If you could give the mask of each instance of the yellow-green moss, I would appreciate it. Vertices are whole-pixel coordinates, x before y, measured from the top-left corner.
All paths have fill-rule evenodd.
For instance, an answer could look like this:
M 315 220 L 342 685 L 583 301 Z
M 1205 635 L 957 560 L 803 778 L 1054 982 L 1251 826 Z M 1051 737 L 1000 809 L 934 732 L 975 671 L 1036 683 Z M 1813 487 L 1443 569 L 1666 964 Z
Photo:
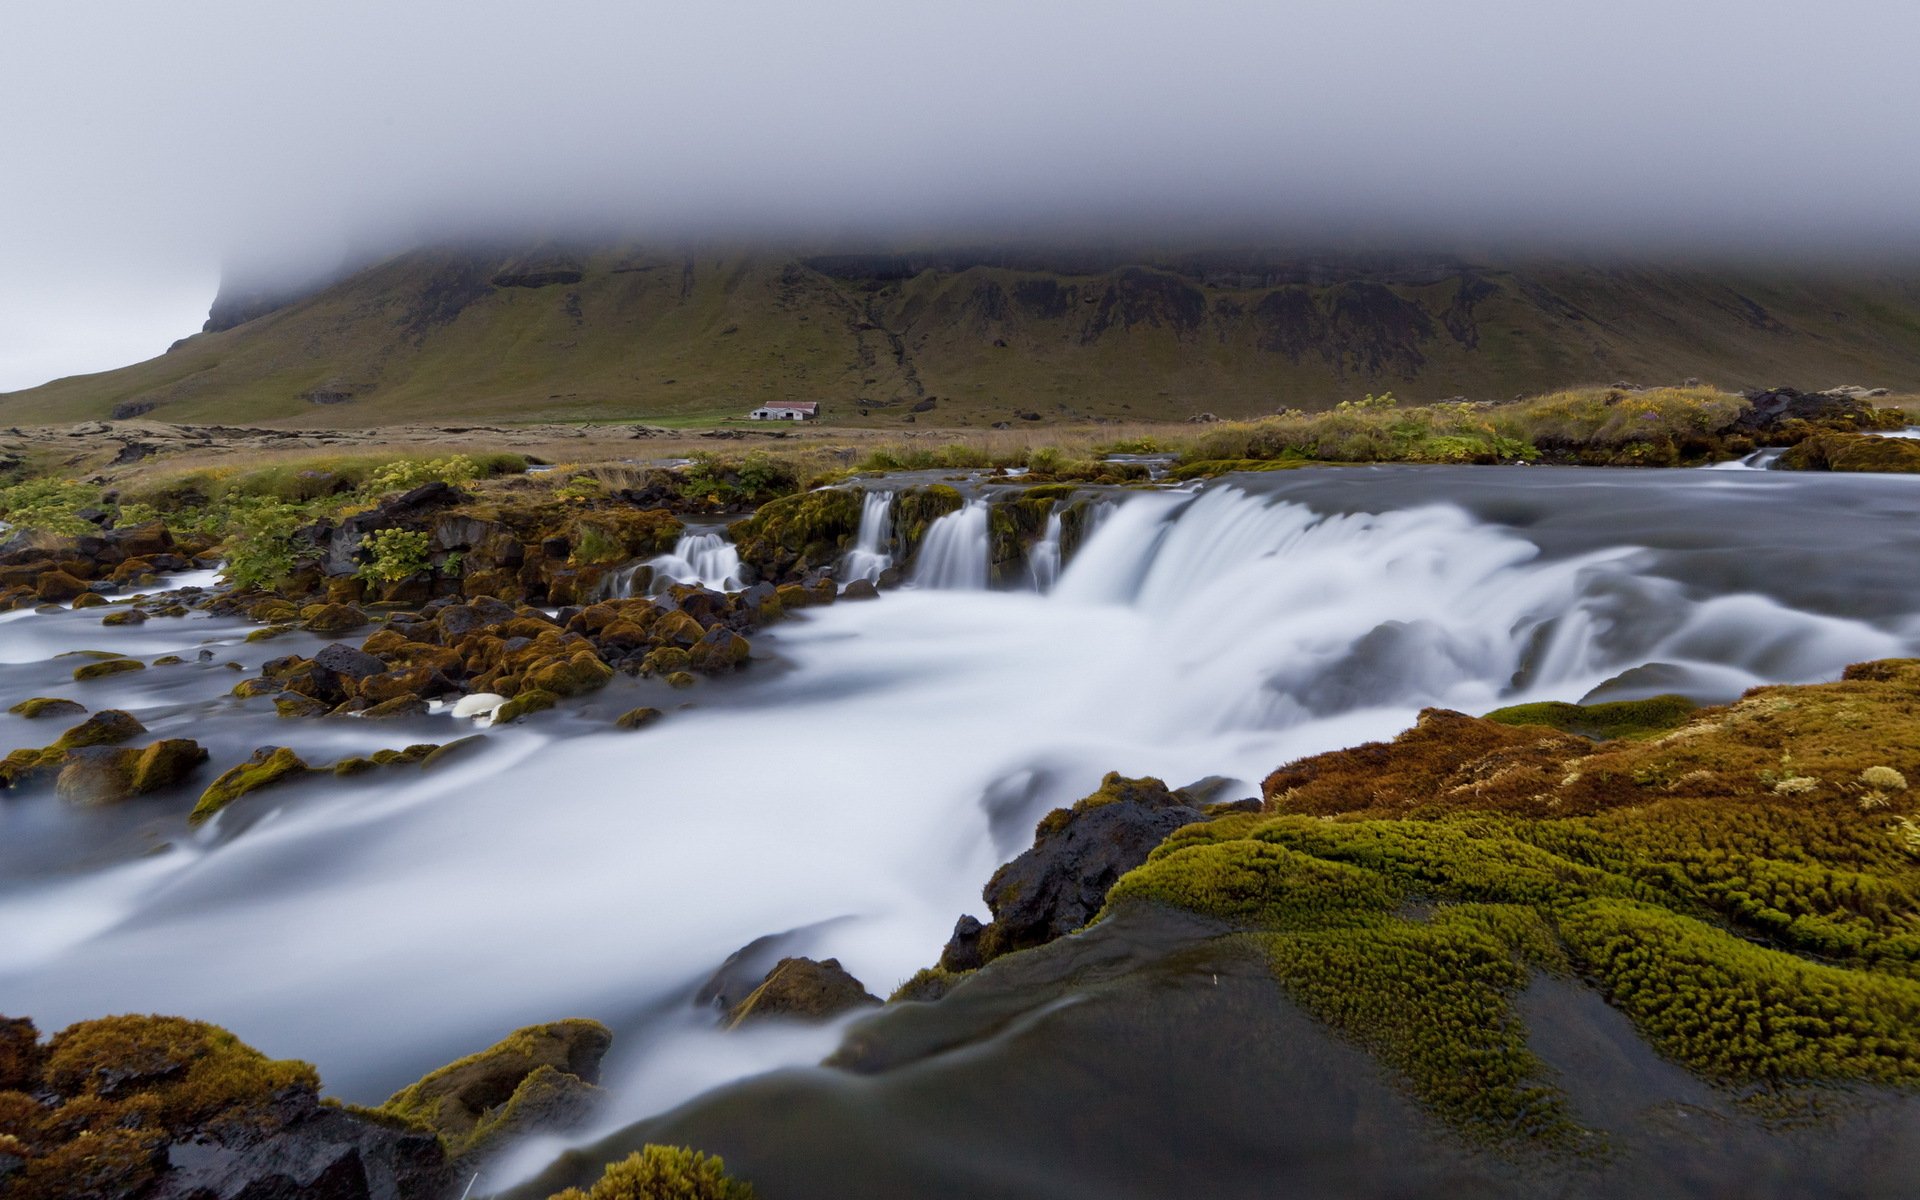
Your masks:
M 1485 714 L 1487 720 L 1508 725 L 1541 725 L 1597 740 L 1624 738 L 1643 738 L 1681 726 L 1693 716 L 1698 707 L 1690 700 L 1680 695 L 1663 695 L 1640 700 L 1609 702 L 1582 705 L 1558 702 L 1541 702 L 1504 707 Z
M 74 669 L 73 674 L 74 681 L 88 681 L 123 673 L 145 670 L 145 664 L 139 660 L 118 658 L 90 663 Z
M 753 1200 L 755 1193 L 751 1185 L 727 1175 L 723 1160 L 681 1147 L 648 1145 L 626 1159 L 608 1166 L 600 1179 L 585 1191 L 573 1187 L 556 1194 L 551 1200 Z
M 198 824 L 208 819 L 245 794 L 306 773 L 311 769 L 296 753 L 285 747 L 270 747 L 258 752 L 248 762 L 235 766 L 221 775 L 205 790 L 189 816 L 189 824 Z
M 521 691 L 506 703 L 494 711 L 492 723 L 496 725 L 510 723 L 533 713 L 556 707 L 560 698 L 553 693 L 537 688 L 529 688 Z
M 53 697 L 34 697 L 17 703 L 8 708 L 8 712 L 28 719 L 76 715 L 86 712 L 85 706 L 68 699 Z
M 1548 730 L 1430 712 L 1401 739 L 1291 763 L 1268 780 L 1266 813 L 1231 815 L 1178 830 L 1109 892 L 1108 907 L 1144 902 L 1177 905 L 1245 928 L 1295 1000 L 1401 1072 L 1414 1092 L 1451 1121 L 1497 1135 L 1563 1131 L 1565 1118 L 1527 1048 L 1512 1002 L 1533 969 L 1592 978 L 1662 1054 L 1717 1081 L 1779 1085 L 1841 1078 L 1920 1086 L 1920 861 L 1901 833 L 1920 826 L 1920 804 L 1903 783 L 1920 765 L 1920 662 L 1898 660 L 1854 666 L 1838 684 L 1755 689 L 1734 706 L 1699 711 L 1668 733 L 1593 743 Z M 1780 778 L 1818 780 L 1813 789 L 1777 791 Z

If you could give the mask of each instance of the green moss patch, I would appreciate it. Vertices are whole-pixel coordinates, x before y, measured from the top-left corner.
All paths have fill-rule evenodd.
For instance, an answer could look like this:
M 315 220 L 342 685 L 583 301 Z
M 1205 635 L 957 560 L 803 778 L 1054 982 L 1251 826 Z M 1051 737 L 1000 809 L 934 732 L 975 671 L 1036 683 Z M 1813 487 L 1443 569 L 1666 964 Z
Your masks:
M 1290 763 L 1267 780 L 1265 810 L 1183 827 L 1110 890 L 1107 908 L 1146 902 L 1179 906 L 1247 930 L 1293 999 L 1392 1066 L 1425 1103 L 1461 1127 L 1497 1136 L 1556 1137 L 1570 1129 L 1559 1095 L 1530 1051 L 1514 1003 L 1533 971 L 1569 972 L 1594 982 L 1660 1053 L 1717 1082 L 1772 1090 L 1832 1079 L 1920 1086 L 1920 836 L 1920 797 L 1907 783 L 1920 769 L 1920 662 L 1900 660 L 1854 666 L 1837 684 L 1757 689 L 1730 707 L 1693 711 L 1673 699 L 1625 706 L 1532 706 L 1520 715 L 1622 736 L 1596 743 L 1543 724 L 1509 724 L 1432 711 L 1400 739 Z
M 1541 702 L 1504 707 L 1485 714 L 1485 719 L 1502 724 L 1517 726 L 1532 725 L 1544 726 L 1598 740 L 1644 737 L 1670 730 L 1686 723 L 1698 708 L 1692 701 L 1680 695 L 1662 695 L 1641 700 L 1609 702 L 1584 705 L 1559 702 Z

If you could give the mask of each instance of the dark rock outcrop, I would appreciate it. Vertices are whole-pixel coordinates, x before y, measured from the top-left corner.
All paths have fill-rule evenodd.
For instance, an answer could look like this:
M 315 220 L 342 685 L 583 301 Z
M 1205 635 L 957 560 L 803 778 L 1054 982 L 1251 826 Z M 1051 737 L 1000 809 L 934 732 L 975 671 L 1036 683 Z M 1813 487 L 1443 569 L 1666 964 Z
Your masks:
M 1033 847 L 997 870 L 982 892 L 994 919 L 986 925 L 963 915 L 942 955 L 940 966 L 949 971 L 971 970 L 1000 955 L 1044 944 L 1081 928 L 1100 911 L 1109 890 L 1119 877 L 1145 861 L 1152 850 L 1175 829 L 1207 818 L 1198 799 L 1152 778 L 1133 780 L 1109 773 L 1099 791 L 1067 809 L 1056 809 L 1039 822 Z
M 856 1009 L 879 1006 L 882 1002 L 870 993 L 833 958 L 817 961 L 802 957 L 782 958 L 751 993 L 728 1011 L 725 1024 L 729 1028 L 772 1017 L 824 1020 Z

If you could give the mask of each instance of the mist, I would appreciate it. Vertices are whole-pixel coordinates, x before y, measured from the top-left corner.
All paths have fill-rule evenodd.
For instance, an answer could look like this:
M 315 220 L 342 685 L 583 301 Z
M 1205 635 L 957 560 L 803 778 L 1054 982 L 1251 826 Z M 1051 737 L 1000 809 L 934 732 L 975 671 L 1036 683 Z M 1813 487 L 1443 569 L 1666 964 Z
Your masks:
M 1074 237 L 1505 247 L 1643 257 L 1713 254 L 1828 260 L 1914 253 L 1910 195 L 1920 183 L 1920 111 L 1900 95 L 1920 29 L 1920 10 L 1901 3 L 1623 2 L 1553 6 L 1482 0 L 1444 6 L 1386 0 L 1288 5 L 1080 3 L 638 5 L 601 1 L 537 5 L 481 2 L 11 6 L 0 20 L 1 224 L 12 270 L 0 290 L 0 391 L 148 356 L 198 328 L 221 271 L 271 282 L 423 242 L 470 236 L 550 237 L 613 230 L 629 236 L 795 238 L 833 244 Z

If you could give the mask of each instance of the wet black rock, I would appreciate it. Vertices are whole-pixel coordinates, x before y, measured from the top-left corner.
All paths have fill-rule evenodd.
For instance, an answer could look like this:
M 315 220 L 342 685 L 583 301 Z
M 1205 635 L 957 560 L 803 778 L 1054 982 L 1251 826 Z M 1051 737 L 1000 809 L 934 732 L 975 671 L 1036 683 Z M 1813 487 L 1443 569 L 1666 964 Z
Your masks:
M 387 665 L 379 658 L 355 647 L 340 643 L 332 643 L 315 653 L 312 660 L 315 666 L 339 676 L 359 679 L 381 674 L 388 670 Z
M 948 971 L 971 970 L 1003 954 L 1040 945 L 1080 929 L 1101 910 L 1108 892 L 1121 875 L 1142 864 L 1155 847 L 1177 828 L 1206 818 L 1200 798 L 1168 788 L 1157 779 L 1129 779 L 1109 773 L 1098 792 L 1067 809 L 1056 809 L 1039 822 L 1033 847 L 997 870 L 982 892 L 994 919 L 984 926 L 971 917 L 962 917 L 939 962 Z
M 450 1168 L 438 1138 L 423 1131 L 402 1129 L 319 1103 L 312 1091 L 296 1088 L 279 1099 L 273 1111 L 278 1125 L 261 1131 L 236 1123 L 218 1138 L 175 1142 L 166 1149 L 167 1168 L 151 1200 L 227 1200 L 233 1198 L 299 1197 L 303 1200 L 398 1200 L 442 1194 L 452 1181 Z

